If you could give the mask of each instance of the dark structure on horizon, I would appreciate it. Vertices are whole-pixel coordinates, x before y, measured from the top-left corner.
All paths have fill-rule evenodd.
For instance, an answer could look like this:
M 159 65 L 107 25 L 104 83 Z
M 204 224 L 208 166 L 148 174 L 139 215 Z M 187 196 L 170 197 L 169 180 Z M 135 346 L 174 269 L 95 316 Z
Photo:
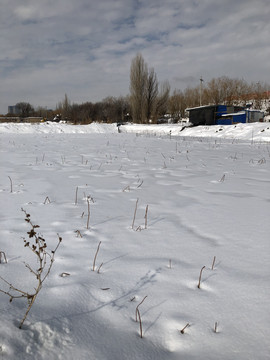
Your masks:
M 192 108 L 185 109 L 189 112 L 189 122 L 193 124 L 194 126 L 199 125 L 217 125 L 222 123 L 223 121 L 223 115 L 231 114 L 241 112 L 239 111 L 244 111 L 244 107 L 238 106 L 216 105 L 206 105 L 208 106 L 203 106 Z

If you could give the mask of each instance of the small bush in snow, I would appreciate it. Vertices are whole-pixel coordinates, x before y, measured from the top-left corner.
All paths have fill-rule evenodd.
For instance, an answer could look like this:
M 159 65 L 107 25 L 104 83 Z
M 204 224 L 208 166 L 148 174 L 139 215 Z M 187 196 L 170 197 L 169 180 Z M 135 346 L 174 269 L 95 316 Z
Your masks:
M 30 231 L 27 232 L 29 239 L 24 239 L 24 246 L 30 249 L 36 257 L 36 261 L 38 269 L 26 263 L 25 266 L 35 278 L 37 283 L 32 293 L 22 290 L 18 288 L 8 281 L 1 276 L 0 275 L 0 279 L 8 286 L 8 290 L 4 290 L 0 289 L 0 293 L 1 292 L 9 296 L 11 302 L 17 298 L 23 298 L 27 299 L 28 306 L 25 314 L 23 318 L 20 323 L 19 328 L 21 329 L 35 300 L 41 289 L 44 282 L 48 276 L 51 270 L 54 261 L 54 257 L 57 250 L 62 240 L 62 239 L 58 234 L 58 243 L 55 249 L 49 252 L 48 251 L 46 242 L 44 238 L 35 231 L 39 226 L 32 223 L 30 216 L 23 208 L 22 210 L 25 214 L 25 220 L 30 226 Z M 49 262 L 47 266 L 47 261 Z

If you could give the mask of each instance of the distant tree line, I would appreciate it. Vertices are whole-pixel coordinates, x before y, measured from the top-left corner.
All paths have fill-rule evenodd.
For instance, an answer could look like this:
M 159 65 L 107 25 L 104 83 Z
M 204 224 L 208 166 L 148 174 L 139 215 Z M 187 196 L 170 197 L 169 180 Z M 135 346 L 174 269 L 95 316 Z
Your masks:
M 266 109 L 269 114 L 270 110 L 269 104 L 270 102 L 269 84 L 259 82 L 249 84 L 244 79 L 231 78 L 224 76 L 212 79 L 208 82 L 204 82 L 201 78 L 197 87 L 189 87 L 184 90 L 175 89 L 170 95 L 170 85 L 168 81 L 160 83 L 158 81 L 157 75 L 153 67 L 149 67 L 139 52 L 132 60 L 130 70 L 130 94 L 127 96 L 115 97 L 111 96 L 106 98 L 99 102 L 93 103 L 89 101 L 81 104 L 71 104 L 71 103 L 66 93 L 64 99 L 57 104 L 55 110 L 48 110 L 42 107 L 35 109 L 29 103 L 23 102 L 17 103 L 16 107 L 22 120 L 31 116 L 39 116 L 49 120 L 54 119 L 57 115 L 59 120 L 61 119 L 77 124 L 86 124 L 97 121 L 110 123 L 132 121 L 138 123 L 155 123 L 167 113 L 176 121 L 186 116 L 186 109 L 202 105 L 216 104 L 237 105 L 245 106 L 247 103 L 252 102 L 252 106 L 257 109 Z

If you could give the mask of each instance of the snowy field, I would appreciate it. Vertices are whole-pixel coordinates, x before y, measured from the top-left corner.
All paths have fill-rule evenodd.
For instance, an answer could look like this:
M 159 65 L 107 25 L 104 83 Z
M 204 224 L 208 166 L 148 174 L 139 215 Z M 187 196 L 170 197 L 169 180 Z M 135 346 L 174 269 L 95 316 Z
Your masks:
M 0 124 L 0 249 L 1 253 L 0 276 L 17 288 L 33 294 L 36 283 L 35 276 L 26 265 L 37 271 L 36 257 L 23 243 L 30 229 L 21 207 L 30 214 L 32 223 L 41 226 L 37 230 L 45 239 L 49 249 L 54 249 L 58 242 L 58 233 L 63 239 L 56 253 L 53 266 L 21 330 L 18 328 L 27 308 L 27 301 L 23 298 L 9 302 L 9 296 L 0 292 L 0 359 L 131 360 L 201 359 L 216 360 L 270 360 L 270 330 L 269 302 L 270 248 L 269 244 L 270 222 L 270 123 L 188 128 L 183 130 L 178 126 L 122 126 L 119 134 L 115 124 L 78 126 L 48 123 L 39 125 L 19 124 Z M 0 289 L 9 292 L 8 284 L 0 279 Z M 142 322 L 136 321 L 136 309 L 137 305 Z

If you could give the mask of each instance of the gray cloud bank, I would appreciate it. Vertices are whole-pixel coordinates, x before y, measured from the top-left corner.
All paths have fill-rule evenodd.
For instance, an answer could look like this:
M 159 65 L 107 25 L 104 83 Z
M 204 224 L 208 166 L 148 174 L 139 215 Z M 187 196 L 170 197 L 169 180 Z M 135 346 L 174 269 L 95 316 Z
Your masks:
M 154 67 L 160 81 L 169 80 L 172 89 L 198 85 L 200 76 L 206 80 L 223 75 L 245 79 L 249 82 L 254 81 L 270 82 L 269 62 L 270 50 L 270 9 L 269 0 L 94 0 L 2 0 L 0 7 L 0 113 L 7 113 L 7 106 L 24 100 L 35 106 L 41 105 L 53 108 L 67 94 L 72 102 L 98 101 L 108 96 L 128 95 L 129 89 L 129 72 L 131 60 L 137 52 L 141 52 L 146 62 Z

